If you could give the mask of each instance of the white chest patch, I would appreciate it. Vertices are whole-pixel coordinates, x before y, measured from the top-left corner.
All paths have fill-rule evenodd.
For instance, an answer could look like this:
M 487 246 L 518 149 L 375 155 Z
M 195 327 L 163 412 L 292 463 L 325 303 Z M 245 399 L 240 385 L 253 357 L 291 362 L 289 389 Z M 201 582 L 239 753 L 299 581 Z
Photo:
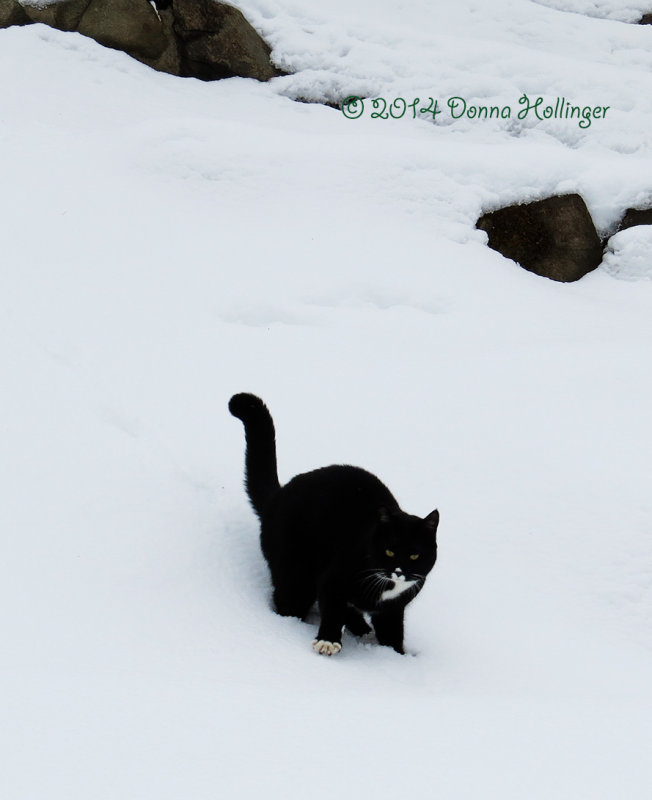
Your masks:
M 391 600 L 396 598 L 412 587 L 417 582 L 413 580 L 395 580 L 393 588 L 383 591 L 380 596 L 381 601 Z

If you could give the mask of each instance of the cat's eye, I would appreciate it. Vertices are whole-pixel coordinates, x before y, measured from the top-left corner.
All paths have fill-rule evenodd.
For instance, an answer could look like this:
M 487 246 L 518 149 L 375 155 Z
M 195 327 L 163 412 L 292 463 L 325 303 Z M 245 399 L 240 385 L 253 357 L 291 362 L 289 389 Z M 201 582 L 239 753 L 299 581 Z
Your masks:
M 395 554 L 394 551 L 390 550 L 391 549 L 386 549 L 385 551 L 385 555 L 388 557 L 394 557 Z
M 416 560 L 419 558 L 419 554 L 412 554 L 409 556 L 410 560 Z

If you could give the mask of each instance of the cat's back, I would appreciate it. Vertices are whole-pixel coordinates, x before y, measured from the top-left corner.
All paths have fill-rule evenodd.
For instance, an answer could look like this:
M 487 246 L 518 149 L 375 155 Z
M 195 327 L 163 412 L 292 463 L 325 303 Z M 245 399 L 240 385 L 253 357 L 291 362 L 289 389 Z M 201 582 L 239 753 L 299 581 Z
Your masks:
M 358 518 L 375 518 L 379 507 L 391 509 L 399 506 L 389 490 L 376 476 L 364 469 L 349 465 L 332 465 L 297 475 L 281 488 L 279 499 L 286 510 L 295 509 L 304 513 L 330 519 L 337 517 L 352 516 Z
M 345 465 L 333 465 L 295 476 L 277 492 L 265 510 L 261 522 L 261 543 L 264 554 L 273 571 L 287 570 L 289 563 L 293 573 L 301 573 L 314 579 L 336 563 L 347 568 L 357 563 L 363 556 L 368 536 L 378 522 L 380 508 L 393 509 L 399 507 L 388 489 L 376 476 L 361 468 Z

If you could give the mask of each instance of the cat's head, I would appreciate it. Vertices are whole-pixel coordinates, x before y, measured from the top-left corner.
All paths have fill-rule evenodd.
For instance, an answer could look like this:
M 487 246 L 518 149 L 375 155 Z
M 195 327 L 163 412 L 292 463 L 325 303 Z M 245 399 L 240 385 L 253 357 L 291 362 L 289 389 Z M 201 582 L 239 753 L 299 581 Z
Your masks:
M 399 509 L 391 510 L 380 508 L 378 514 L 378 519 L 372 541 L 371 560 L 378 573 L 393 581 L 398 577 L 402 580 L 413 581 L 424 579 L 434 566 L 437 556 L 437 547 L 436 534 L 439 521 L 439 513 L 436 509 L 424 518 L 408 514 Z

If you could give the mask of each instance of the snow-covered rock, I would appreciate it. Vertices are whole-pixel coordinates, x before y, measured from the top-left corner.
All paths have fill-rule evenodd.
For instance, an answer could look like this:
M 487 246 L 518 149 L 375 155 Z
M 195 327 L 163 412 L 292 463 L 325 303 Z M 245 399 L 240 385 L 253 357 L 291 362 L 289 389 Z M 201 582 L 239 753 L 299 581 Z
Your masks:
M 231 5 L 210 0 L 176 0 L 156 6 L 147 0 L 23 0 L 22 5 L 14 0 L 0 0 L 0 27 L 40 22 L 60 30 L 79 32 L 103 45 L 123 51 L 158 70 L 181 76 L 211 80 L 234 76 L 249 77 L 264 81 L 281 74 L 270 62 L 270 49 L 239 9 Z
M 604 256 L 602 264 L 604 271 L 616 278 L 629 281 L 640 280 L 652 280 L 652 225 L 639 225 L 619 232 L 610 238 L 607 251 Z
M 476 226 L 487 233 L 489 246 L 536 274 L 561 282 L 570 282 L 578 280 L 599 265 L 602 254 L 600 240 L 584 200 L 577 194 L 567 194 L 526 203 L 513 205 L 485 213 L 478 221 Z

